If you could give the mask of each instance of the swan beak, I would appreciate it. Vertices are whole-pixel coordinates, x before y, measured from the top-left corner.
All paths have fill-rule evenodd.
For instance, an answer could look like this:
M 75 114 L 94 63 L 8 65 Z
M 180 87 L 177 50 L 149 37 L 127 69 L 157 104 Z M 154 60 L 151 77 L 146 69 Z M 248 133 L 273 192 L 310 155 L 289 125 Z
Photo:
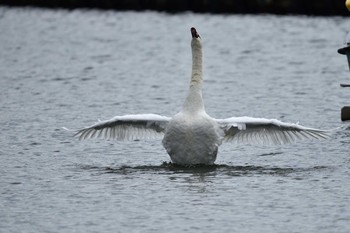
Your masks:
M 194 27 L 192 27 L 191 30 L 192 38 L 202 38 L 200 36 Z

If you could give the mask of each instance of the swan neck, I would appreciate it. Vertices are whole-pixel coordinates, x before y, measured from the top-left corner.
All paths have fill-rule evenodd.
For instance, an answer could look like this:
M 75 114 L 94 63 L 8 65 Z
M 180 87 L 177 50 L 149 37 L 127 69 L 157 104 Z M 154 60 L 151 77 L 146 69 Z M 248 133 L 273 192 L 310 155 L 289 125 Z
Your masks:
M 191 44 L 192 50 L 192 69 L 191 82 L 191 86 L 194 85 L 201 85 L 203 81 L 202 76 L 202 49 L 200 41 L 197 39 L 193 39 Z
M 206 110 L 204 110 L 204 105 L 202 97 L 202 81 L 203 83 L 202 74 L 202 49 L 201 44 L 199 39 L 195 38 L 192 41 L 191 45 L 192 49 L 192 73 L 189 91 L 184 103 L 183 110 L 187 112 L 196 113 L 202 112 Z
M 198 86 L 191 86 L 188 93 L 183 106 L 183 111 L 188 112 L 193 114 L 198 113 L 205 111 L 201 88 L 198 88 Z

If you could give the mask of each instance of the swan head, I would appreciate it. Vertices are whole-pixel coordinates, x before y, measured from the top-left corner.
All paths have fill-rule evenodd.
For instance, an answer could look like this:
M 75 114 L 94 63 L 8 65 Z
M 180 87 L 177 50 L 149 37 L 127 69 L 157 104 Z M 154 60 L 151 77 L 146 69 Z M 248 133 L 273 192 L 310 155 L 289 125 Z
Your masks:
M 192 44 L 191 42 L 192 47 L 201 47 L 201 38 L 197 31 L 193 26 L 191 29 L 192 40 Z
M 191 29 L 192 38 L 201 38 L 197 31 L 193 26 Z

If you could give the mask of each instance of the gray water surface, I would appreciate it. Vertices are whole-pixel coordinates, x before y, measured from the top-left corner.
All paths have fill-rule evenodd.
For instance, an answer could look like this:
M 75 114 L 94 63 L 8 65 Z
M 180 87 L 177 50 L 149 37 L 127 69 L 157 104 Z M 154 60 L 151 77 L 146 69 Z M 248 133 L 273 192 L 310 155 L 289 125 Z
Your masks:
M 340 88 L 338 84 L 350 82 L 346 58 L 336 53 L 350 27 L 350 19 L 339 17 L 327 18 L 317 17 L 187 14 L 175 14 L 77 10 L 73 11 L 24 8 L 0 8 L 0 144 L 0 232 L 228 232 L 350 232 L 350 133 L 348 125 L 340 123 L 340 108 L 349 103 L 350 90 Z M 346 130 L 335 132 L 329 140 L 303 142 L 280 146 L 265 146 L 224 144 L 220 149 L 216 165 L 208 167 L 184 168 L 169 164 L 170 160 L 159 140 L 117 142 L 100 140 L 78 141 L 60 127 L 77 128 L 118 115 L 140 113 L 154 113 L 171 116 L 180 110 L 188 86 L 191 68 L 190 31 L 191 26 L 196 26 L 203 39 L 205 75 L 204 94 L 207 112 L 215 118 L 242 116 L 273 118 L 317 128 L 329 129 L 341 126 Z

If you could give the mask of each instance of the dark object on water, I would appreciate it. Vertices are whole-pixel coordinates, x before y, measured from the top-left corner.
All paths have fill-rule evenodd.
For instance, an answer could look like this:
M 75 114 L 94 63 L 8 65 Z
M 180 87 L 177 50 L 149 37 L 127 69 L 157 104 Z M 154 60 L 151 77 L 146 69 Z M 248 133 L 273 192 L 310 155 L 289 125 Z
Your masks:
M 338 53 L 341 54 L 346 55 L 347 57 L 349 69 L 350 69 L 350 33 L 348 33 L 346 37 L 346 42 L 345 40 L 346 45 L 345 47 L 338 49 Z M 344 106 L 341 110 L 341 120 L 344 121 L 350 120 L 350 106 Z M 341 87 L 350 87 L 350 84 L 340 84 Z
M 350 120 L 350 106 L 344 106 L 341 110 L 341 120 L 344 121 Z

